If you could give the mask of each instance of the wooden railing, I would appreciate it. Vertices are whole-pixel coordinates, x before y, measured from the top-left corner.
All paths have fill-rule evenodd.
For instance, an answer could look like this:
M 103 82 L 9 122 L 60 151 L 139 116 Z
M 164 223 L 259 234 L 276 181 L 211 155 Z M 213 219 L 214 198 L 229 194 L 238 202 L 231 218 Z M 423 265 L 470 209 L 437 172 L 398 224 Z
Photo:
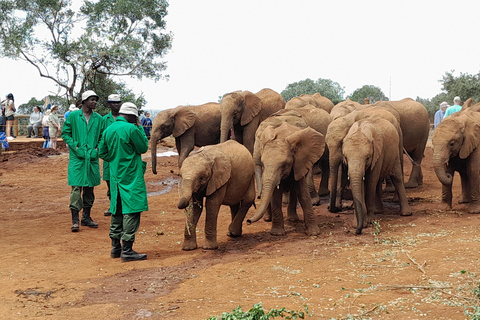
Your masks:
M 29 121 L 30 115 L 17 115 L 19 114 L 15 115 L 15 116 L 13 128 L 14 132 L 14 136 L 15 136 L 23 135 L 24 132 L 26 136 L 26 134 L 28 125 L 29 125 Z M 62 125 L 63 125 L 63 121 L 64 115 L 58 115 L 59 118 Z M 39 133 L 40 137 L 43 130 L 43 128 L 39 128 Z M 23 134 L 19 134 L 20 133 L 21 133 Z

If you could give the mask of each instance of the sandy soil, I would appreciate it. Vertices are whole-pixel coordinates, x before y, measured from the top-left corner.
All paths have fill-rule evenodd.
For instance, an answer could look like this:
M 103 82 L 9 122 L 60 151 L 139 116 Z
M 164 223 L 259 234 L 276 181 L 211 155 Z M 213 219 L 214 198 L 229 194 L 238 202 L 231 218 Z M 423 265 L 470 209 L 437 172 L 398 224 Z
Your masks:
M 466 319 L 479 308 L 479 215 L 468 215 L 463 206 L 456 204 L 453 211 L 445 212 L 440 201 L 441 187 L 431 166 L 432 149 L 428 146 L 423 164 L 424 186 L 406 191 L 414 214 L 410 217 L 400 217 L 397 203 L 391 202 L 392 194 L 385 194 L 385 214 L 376 217 L 376 222 L 357 237 L 351 227 L 353 210 L 336 214 L 328 213 L 326 197 L 315 210 L 322 234 L 314 238 L 304 235 L 302 223 L 288 225 L 286 237 L 269 236 L 269 223 L 262 221 L 244 227 L 244 236 L 232 240 L 226 236 L 229 217 L 228 207 L 222 208 L 219 221 L 219 249 L 214 251 L 197 250 L 186 252 L 181 250 L 185 220 L 183 210 L 177 209 L 179 179 L 176 157 L 159 157 L 159 175 L 152 175 L 150 163 L 146 175 L 150 211 L 144 213 L 134 248 L 139 252 L 148 254 L 148 261 L 125 263 L 109 258 L 110 242 L 108 236 L 109 218 L 102 215 L 108 204 L 105 183 L 96 188 L 96 199 L 91 216 L 100 224 L 98 229 L 81 228 L 79 233 L 70 232 L 71 220 L 68 207 L 70 189 L 67 185 L 67 153 L 34 149 L 4 154 L 6 161 L 0 162 L 0 238 L 3 246 L 0 273 L 0 319 L 204 319 L 230 311 L 240 305 L 244 311 L 261 301 L 266 310 L 282 307 L 292 310 L 302 310 L 306 305 L 313 319 Z M 171 141 L 159 146 L 158 152 L 173 150 Z M 203 218 L 198 229 L 199 245 L 203 242 Z M 456 196 L 461 193 L 458 176 L 454 183 Z

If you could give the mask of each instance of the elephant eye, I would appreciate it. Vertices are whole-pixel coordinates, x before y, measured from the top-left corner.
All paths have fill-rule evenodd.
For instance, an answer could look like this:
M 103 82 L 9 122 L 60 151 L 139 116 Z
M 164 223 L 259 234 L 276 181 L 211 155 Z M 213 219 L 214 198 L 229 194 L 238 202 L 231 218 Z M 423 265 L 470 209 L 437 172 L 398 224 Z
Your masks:
M 451 140 L 449 143 L 450 146 L 453 146 L 454 144 L 454 140 Z

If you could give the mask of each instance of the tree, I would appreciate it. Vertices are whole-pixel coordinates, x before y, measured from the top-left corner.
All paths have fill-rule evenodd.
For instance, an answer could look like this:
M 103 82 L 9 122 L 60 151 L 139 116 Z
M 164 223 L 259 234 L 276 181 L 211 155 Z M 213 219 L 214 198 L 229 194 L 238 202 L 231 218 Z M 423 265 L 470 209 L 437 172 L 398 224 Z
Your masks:
M 364 85 L 364 86 L 360 88 L 355 90 L 349 97 L 351 100 L 363 104 L 365 98 L 369 98 L 371 104 L 372 104 L 378 101 L 388 101 L 389 99 L 385 95 L 380 88 L 372 85 Z
M 30 115 L 33 111 L 33 107 L 38 106 L 41 108 L 42 112 L 44 112 L 45 106 L 45 100 L 37 100 L 36 98 L 32 97 L 27 103 L 23 104 L 22 104 L 18 107 L 17 112 L 19 114 Z M 51 105 L 58 105 L 59 107 L 59 112 L 60 114 L 66 112 L 68 109 L 68 105 L 66 100 L 60 97 L 50 95 L 48 98 L 50 102 Z
M 450 104 L 452 103 L 455 96 L 459 96 L 463 102 L 469 98 L 471 98 L 476 102 L 480 102 L 480 73 L 475 75 L 471 75 L 466 73 L 460 73 L 460 76 L 456 77 L 453 75 L 454 71 L 453 70 L 450 72 L 446 72 L 445 74 L 439 82 L 442 83 L 442 90 L 447 93 L 447 97 L 446 101 Z
M 343 100 L 343 97 L 345 92 L 343 88 L 338 83 L 333 81 L 329 79 L 325 79 L 319 78 L 316 82 L 308 78 L 307 79 L 287 85 L 287 86 L 281 93 L 282 97 L 287 101 L 295 97 L 299 96 L 303 94 L 313 94 L 318 92 L 323 96 L 328 98 L 335 104 Z
M 87 88 L 96 90 L 99 76 L 128 76 L 140 79 L 144 77 L 158 80 L 165 76 L 161 74 L 166 68 L 165 62 L 159 61 L 171 46 L 172 37 L 171 33 L 163 33 L 168 4 L 166 0 L 111 0 L 85 1 L 78 12 L 72 11 L 72 0 L 0 0 L 0 56 L 23 60 L 34 66 L 41 76 L 52 80 L 65 94 L 68 101 L 72 102 L 78 99 Z

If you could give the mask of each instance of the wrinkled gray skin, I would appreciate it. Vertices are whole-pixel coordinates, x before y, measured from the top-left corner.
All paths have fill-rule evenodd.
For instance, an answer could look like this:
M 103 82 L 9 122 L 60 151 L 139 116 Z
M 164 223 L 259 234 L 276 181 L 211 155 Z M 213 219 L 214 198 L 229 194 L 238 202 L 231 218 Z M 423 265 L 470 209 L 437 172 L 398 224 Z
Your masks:
M 411 215 L 411 210 L 408 204 L 403 179 L 403 175 L 398 147 L 399 143 L 399 138 L 397 130 L 390 122 L 377 116 L 373 116 L 359 120 L 352 125 L 343 141 L 343 152 L 344 160 L 348 168 L 348 176 L 352 192 L 356 222 L 356 233 L 361 234 L 363 228 L 367 227 L 376 213 L 383 213 L 382 194 L 382 183 L 383 179 L 390 177 L 399 197 L 401 215 Z
M 239 237 L 242 233 L 242 223 L 249 208 L 254 202 L 255 195 L 254 178 L 254 164 L 250 153 L 244 146 L 235 141 L 231 140 L 226 142 L 201 148 L 197 151 L 191 153 L 185 160 L 180 170 L 182 178 L 180 190 L 180 199 L 178 203 L 178 209 L 186 209 L 187 218 L 184 237 L 183 250 L 193 250 L 197 248 L 196 233 L 196 227 L 204 206 L 206 211 L 205 226 L 205 240 L 204 249 L 218 249 L 217 236 L 217 222 L 218 214 L 221 204 L 230 206 L 232 221 L 229 227 L 228 237 Z
M 454 173 L 455 171 L 459 172 L 461 178 L 462 192 L 462 198 L 458 203 L 468 203 L 468 207 L 469 213 L 480 213 L 479 185 L 480 167 L 480 151 L 479 147 L 480 139 L 480 113 L 467 109 L 446 117 L 437 127 L 432 138 L 433 150 L 433 166 L 438 179 L 442 184 L 442 201 L 445 203 L 447 211 L 452 209 L 452 189 Z
M 178 164 L 180 168 L 183 162 L 188 155 L 194 148 L 195 146 L 200 147 L 219 143 L 220 139 L 220 133 L 219 135 L 221 116 L 219 103 L 207 103 L 206 104 L 195 106 L 180 106 L 176 108 L 162 111 L 156 116 L 153 122 L 150 141 L 151 141 L 151 148 L 152 170 L 155 175 L 157 172 L 156 168 L 157 162 L 156 149 L 158 141 L 171 135 L 175 138 L 176 146 L 179 155 Z
M 270 89 L 263 89 L 255 94 L 248 91 L 238 91 L 226 94 L 221 101 L 221 115 L 220 142 L 224 142 L 230 138 L 230 134 L 233 129 L 233 139 L 246 146 L 249 151 L 253 153 L 255 133 L 260 123 L 273 113 L 285 107 L 285 102 L 281 95 Z
M 279 127 L 267 126 L 259 136 L 256 153 L 260 154 L 261 163 L 263 170 L 262 179 L 261 202 L 254 216 L 246 221 L 252 223 L 262 218 L 270 205 L 272 212 L 272 227 L 270 231 L 271 235 L 285 235 L 285 230 L 282 209 L 282 193 L 286 190 L 290 191 L 290 203 L 295 204 L 299 201 L 303 211 L 306 230 L 307 235 L 319 235 L 319 228 L 315 220 L 307 179 L 308 172 L 312 170 L 314 164 L 323 154 L 325 146 L 323 135 L 310 128 L 301 129 L 284 122 Z M 287 216 L 289 220 L 299 220 L 296 212 L 290 211 L 293 207 L 289 205 Z

